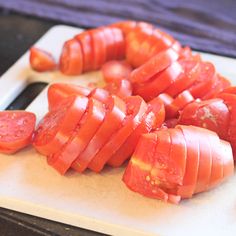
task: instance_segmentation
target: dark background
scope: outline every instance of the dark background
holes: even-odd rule
[[[236,1],[232,0],[226,0],[222,1],[218,0],[213,1],[209,0],[190,0],[186,1],[180,0],[165,1],[159,0],[129,0],[110,1],[102,0],[36,0],[0,0],[0,76],[39,38],[51,27],[54,25],[62,23],[87,28],[94,27],[122,20],[132,19],[146,21],[150,22],[172,34],[175,37],[184,45],[189,45],[194,49],[234,57],[236,57]],[[22,236],[33,235],[60,235],[64,236],[85,235],[89,236],[100,234],[89,231],[31,216],[0,208],[0,235],[6,236],[17,235]],[[36,94],[45,86],[41,85],[36,85],[18,99],[10,108],[23,108],[27,105],[24,101],[28,94]]]

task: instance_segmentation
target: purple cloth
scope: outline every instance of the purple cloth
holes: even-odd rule
[[[12,10],[17,12],[48,19],[54,20],[58,23],[66,23],[88,28],[107,24],[118,21],[130,19],[146,21],[150,22],[172,34],[175,37],[184,45],[189,45],[195,49],[230,56],[236,57],[236,0],[197,0],[189,0],[185,1],[181,0],[145,0],[108,0],[110,1],[102,0],[8,0],[6,1],[0,0],[0,7]]]

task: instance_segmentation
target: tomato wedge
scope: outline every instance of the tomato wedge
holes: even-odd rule
[[[27,146],[31,143],[34,130],[35,127],[36,117],[33,113],[24,111],[19,111],[15,110],[17,111],[1,111],[0,114],[0,152],[3,153],[10,154],[14,153]]]
[[[115,96],[111,96],[107,105],[108,108],[107,111],[104,121],[93,137],[90,141],[88,145],[84,150],[77,158],[73,164],[72,167],[79,172],[83,172],[88,166],[93,165],[93,160],[97,159],[96,158],[96,155],[102,147],[106,144],[113,133],[117,131],[117,130],[121,125],[125,117],[126,109],[125,103],[122,100]]]
[[[48,52],[44,50],[35,47],[31,47],[30,52],[30,64],[33,70],[40,72],[44,72],[49,71],[56,69],[56,65],[57,67],[55,60],[52,55]]]
[[[88,104],[88,98],[84,97],[76,96],[71,96],[64,100],[58,108],[53,110],[46,114],[39,124],[36,131],[33,144],[36,150],[40,153],[47,156],[55,153],[62,148],[62,147],[68,140],[71,134],[74,130],[85,112]]]
[[[68,75],[78,75],[82,73],[83,67],[83,55],[81,46],[79,42],[74,38],[65,42],[63,46],[62,52],[60,57],[60,61],[59,68],[62,73]]]
[[[49,86],[47,96],[48,97],[49,111],[50,111],[57,107],[63,100],[64,99],[70,96],[75,95],[88,96],[91,91],[90,89],[77,85],[73,84],[59,83],[54,83]]]
[[[171,84],[175,83],[175,82],[181,74],[182,72],[182,68],[178,62],[173,62],[168,68],[154,76],[153,76],[152,80],[142,84],[134,84],[133,87],[133,92],[135,95],[139,95],[143,97],[145,101],[149,101],[157,96],[161,93],[165,91]]]
[[[115,95],[123,99],[125,99],[127,97],[132,95],[132,86],[130,82],[131,81],[125,80],[127,79],[122,79],[122,80],[111,82],[107,84],[104,88],[105,89],[111,94]]]
[[[132,70],[132,68],[127,62],[123,61],[118,61],[112,60],[114,61],[109,61],[102,66],[102,68],[101,68],[104,80],[108,83],[111,82],[115,82],[124,79],[128,79]]]
[[[105,115],[105,109],[103,104],[95,99],[91,98],[89,100],[88,109],[86,113],[80,122],[68,141],[59,151],[48,158],[48,163],[54,167],[59,173],[64,174],[70,168],[72,164],[80,154],[86,147],[101,125],[104,119]]]
[[[108,161],[109,165],[113,165],[113,160],[112,156],[125,142],[130,135],[131,135],[141,122],[144,115],[147,109],[147,105],[146,104],[142,98],[138,96],[133,96],[126,99],[125,98],[127,109],[126,116],[117,132],[114,133],[102,148],[96,155],[90,163],[88,167],[94,171],[99,172],[104,166]]]
[[[153,77],[153,76],[167,68],[167,67],[171,65],[172,62],[177,60],[178,59],[178,55],[173,49],[169,49],[167,50],[162,52],[154,56],[150,59],[147,62],[136,69],[132,71],[130,78],[132,82],[137,83],[142,83],[147,81]]]
[[[89,35],[88,31],[85,31],[75,36],[75,39],[78,40],[81,46],[82,53],[83,57],[83,72],[89,71],[93,69],[92,66],[91,62],[92,60],[92,43],[90,33]]]
[[[185,126],[181,125],[176,127],[182,131],[186,142],[187,147],[187,151],[186,168],[185,175],[183,181],[183,186],[179,186],[177,191],[178,195],[179,195],[184,198],[191,198],[194,192],[197,182],[199,163],[199,144],[198,139],[196,134],[193,130],[191,126]]]

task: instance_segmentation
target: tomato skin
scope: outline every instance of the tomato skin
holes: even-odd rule
[[[67,141],[69,137],[75,128],[85,112],[87,108],[88,98],[84,97],[75,96],[71,96],[64,100],[62,104],[58,108],[47,113],[41,121],[38,126],[36,130],[34,139],[33,144],[34,148],[40,153],[47,156],[53,154],[59,150]]]
[[[68,75],[78,75],[82,73],[83,67],[83,56],[81,46],[79,42],[74,38],[69,40],[64,43],[60,58],[60,61],[59,68],[62,73]]]
[[[86,147],[101,125],[104,119],[105,115],[105,109],[104,104],[93,98],[89,99],[88,109],[86,113],[81,120],[77,126],[77,127],[73,133],[70,137],[67,143],[56,153],[52,155],[47,158],[48,164],[53,166],[57,171],[63,175],[70,168],[72,164],[80,154]]]
[[[125,103],[122,100],[115,96],[111,96],[113,97],[110,97],[108,103],[105,105],[108,106],[107,112],[103,122],[87,146],[74,162],[72,166],[75,170],[79,172],[83,172],[87,167],[91,168],[91,167],[96,160],[96,155],[104,145],[108,142],[110,138],[117,130],[121,125],[125,117],[126,109]]]
[[[52,55],[48,52],[44,50],[35,47],[31,47],[30,52],[30,64],[32,68],[33,69],[38,72],[42,72],[51,71],[57,68],[55,67],[57,66],[55,60]]]
[[[137,83],[141,83],[146,82],[153,77],[153,76],[167,68],[172,62],[178,59],[178,55],[173,49],[169,49],[167,50],[162,52],[154,56],[144,64],[133,71],[132,72],[130,78],[132,82]]]
[[[229,111],[227,107],[224,103],[222,99],[210,99],[212,100],[208,100],[200,102],[194,102],[189,104],[184,108],[180,114],[180,115],[178,123],[180,124],[189,125],[193,125],[201,127],[206,128],[215,132],[223,139],[224,139],[228,140],[228,132],[230,119],[230,115]]]
[[[142,98],[138,96],[133,96],[125,99],[126,105],[127,106],[126,117],[122,123],[122,125],[117,131],[117,132],[112,135],[109,140],[102,148],[97,154],[93,160],[93,166],[90,162],[89,168],[90,168],[94,171],[98,172],[102,170],[105,164],[108,163],[109,165],[113,165],[113,160],[112,156],[125,142],[129,136],[133,133],[136,128],[140,124],[147,109],[147,105],[146,104]]]
[[[91,37],[87,30],[75,36],[75,39],[78,40],[81,46],[82,53],[83,57],[83,72],[90,71],[92,69],[93,69],[91,65],[92,57],[92,46]]]
[[[70,96],[75,95],[87,96],[90,94],[91,90],[87,88],[77,85],[72,84],[60,83],[54,83],[49,86],[47,96],[48,97],[49,111],[50,111],[57,107],[62,101],[64,99]]]
[[[127,79],[122,79],[122,80],[111,82],[107,84],[104,88],[105,89],[112,95],[115,95],[123,99],[125,99],[127,97],[132,95],[132,86],[130,82],[131,81],[125,80]]]
[[[132,70],[132,68],[127,62],[123,61],[118,61],[112,60],[114,61],[109,61],[102,66],[102,68],[101,68],[104,80],[108,83],[111,82],[115,82],[124,79],[128,79]]]
[[[1,111],[0,114],[0,151],[1,153],[12,154],[27,146],[32,142],[33,134],[35,126],[36,121],[36,117],[33,113],[24,111],[20,111],[14,110],[16,111]]]

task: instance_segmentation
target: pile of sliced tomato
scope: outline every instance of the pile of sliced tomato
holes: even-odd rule
[[[125,184],[132,190],[149,197],[161,199],[167,202],[177,203],[183,198],[190,198],[193,194],[205,191],[217,185],[233,173],[234,165],[232,152],[236,155],[236,87],[230,87],[230,82],[218,73],[213,64],[202,60],[199,54],[193,54],[189,47],[182,47],[178,41],[168,34],[148,23],[132,21],[125,21],[85,31],[66,41],[63,46],[58,67],[61,72],[67,75],[78,75],[85,72],[101,69],[106,85],[102,88],[85,88],[77,85],[67,84],[53,84],[48,87],[48,95],[49,111],[41,121],[35,132],[33,144],[36,150],[47,157],[48,164],[55,168],[59,173],[64,174],[71,168],[81,173],[87,169],[99,172],[107,165],[114,167],[118,167],[131,157],[123,177]],[[48,52],[32,47],[30,57],[31,67],[39,72],[53,70],[57,67],[53,58]],[[20,140],[26,140],[17,145],[8,144],[0,137],[0,149],[6,152],[16,146],[15,151],[29,143],[32,136],[32,128],[22,133]],[[2,131],[0,122],[0,135]]]

